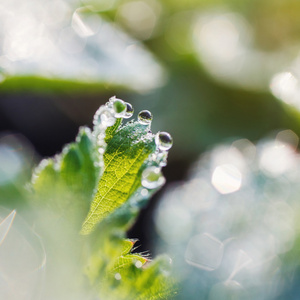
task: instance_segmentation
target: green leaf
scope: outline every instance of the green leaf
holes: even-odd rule
[[[136,123],[130,123],[119,130],[115,134],[109,141],[104,156],[105,169],[99,183],[97,192],[93,201],[88,215],[83,224],[81,234],[89,234],[102,219],[126,202],[137,188],[136,181],[141,182],[141,176],[140,171],[149,155],[155,152],[156,148],[154,140],[154,135],[148,132],[148,127],[135,122]]]
[[[90,130],[84,127],[80,129],[75,143],[69,144],[63,149],[62,154],[56,156],[52,159],[46,159],[41,162],[34,175],[32,184],[34,192],[34,196],[33,200],[36,206],[46,207],[50,210],[56,212],[58,218],[62,217],[67,219],[79,229],[84,219],[89,207],[97,183],[99,179],[99,168],[97,165],[98,158],[96,154],[95,142]]]
[[[115,124],[107,128],[102,113],[110,117],[110,121],[114,121],[114,109],[112,99],[107,105],[99,108],[94,117],[94,131],[92,132],[87,128],[81,128],[75,142],[65,146],[61,154],[41,162],[33,177],[32,185],[33,195],[30,200],[37,212],[36,224],[38,233],[43,237],[47,253],[51,266],[47,268],[47,293],[43,299],[93,299],[97,296],[106,299],[164,299],[173,293],[173,283],[163,264],[159,261],[150,262],[147,256],[134,252],[133,248],[135,240],[126,239],[126,231],[133,222],[140,209],[157,189],[146,190],[141,183],[142,172],[146,167],[160,164],[151,156],[158,151],[149,126],[131,121],[121,128],[122,118],[115,119]],[[61,293],[61,277],[56,275],[58,268],[64,279],[65,289]],[[76,286],[68,293],[72,285]]]
[[[122,118],[118,118],[117,120],[116,118],[116,121],[114,125],[107,128],[105,134],[105,141],[107,144],[111,140],[115,133],[118,129],[120,126],[122,122]]]
[[[98,236],[97,242],[93,244],[89,251],[91,251],[88,255],[88,259],[85,271],[93,286],[95,286],[101,299],[119,300],[136,299],[169,299],[175,295],[174,282],[170,274],[170,259],[165,256],[159,257],[153,261],[141,254],[132,252],[136,241],[125,239],[121,235],[110,233],[111,227],[104,227],[102,232]]]

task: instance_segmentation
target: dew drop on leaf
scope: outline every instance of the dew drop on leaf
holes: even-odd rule
[[[111,126],[114,125],[115,121],[115,118],[110,109],[101,107],[100,108],[96,113],[94,117],[94,125],[97,126],[101,125],[105,127]]]
[[[100,115],[101,123],[105,126],[112,126],[115,122],[115,118],[109,110],[104,110]]]
[[[153,166],[152,166],[145,169],[142,174],[142,184],[145,188],[152,189],[157,188],[164,184],[165,183],[165,179],[162,174],[160,168]]]
[[[147,110],[145,110],[141,111],[138,115],[138,122],[143,125],[147,125],[151,124],[153,117],[151,112]]]
[[[125,119],[132,117],[132,116],[134,112],[134,110],[131,104],[127,102],[125,102],[126,106],[126,111],[124,116],[123,117],[123,118],[127,118]]]
[[[125,102],[123,100],[115,98],[112,103],[113,103],[112,108],[114,113],[114,117],[117,118],[119,118],[124,117],[127,111],[127,106]]]
[[[156,156],[156,160],[158,163],[160,167],[165,167],[167,165],[168,151],[160,151]]]
[[[173,143],[173,140],[170,134],[166,132],[158,132],[155,137],[155,142],[159,149],[160,150],[168,150],[172,147]]]
[[[105,148],[99,148],[98,151],[100,154],[104,154],[105,150]]]
[[[149,193],[147,189],[142,189],[141,192],[141,196],[146,197],[147,197]]]
[[[143,264],[142,262],[138,260],[138,261],[135,262],[135,266],[136,268],[140,268],[144,265]]]

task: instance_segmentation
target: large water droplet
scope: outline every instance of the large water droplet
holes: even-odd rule
[[[141,111],[138,115],[138,119],[139,123],[143,125],[147,125],[151,124],[153,117],[150,111],[146,110]]]
[[[165,183],[165,179],[162,174],[160,168],[153,166],[151,166],[144,170],[142,174],[142,184],[145,188],[152,189],[157,188],[164,184]]]
[[[118,118],[126,116],[125,115],[127,110],[127,106],[125,102],[123,100],[115,98],[113,101],[113,105],[112,106],[114,113],[114,117]]]
[[[125,102],[126,106],[126,111],[124,116],[123,117],[127,119],[128,118],[132,117],[132,116],[134,112],[134,110],[131,104],[127,102]]]
[[[162,150],[168,150],[172,147],[173,143],[173,140],[170,134],[166,132],[158,132],[155,137],[155,142],[159,149]]]

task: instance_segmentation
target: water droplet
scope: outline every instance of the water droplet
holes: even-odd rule
[[[147,189],[143,189],[141,190],[141,194],[143,197],[147,197],[149,193]]]
[[[159,166],[160,167],[165,167],[167,165],[168,151],[157,151],[151,155],[150,160],[156,162]]]
[[[124,116],[123,117],[127,119],[128,118],[132,117],[132,116],[134,112],[134,110],[131,104],[127,102],[125,102],[126,106],[126,111]]]
[[[145,188],[152,189],[157,188],[164,184],[165,183],[165,179],[162,174],[160,168],[153,166],[151,166],[144,170],[142,174],[142,184]]]
[[[104,148],[99,148],[98,151],[100,154],[104,154],[105,150]]]
[[[114,277],[115,277],[116,280],[121,280],[121,274],[120,273],[116,273]]]
[[[165,167],[167,164],[168,152],[166,151],[162,151],[158,153],[157,156],[157,161],[160,167]]]
[[[147,125],[151,124],[153,117],[150,111],[146,110],[141,111],[138,115],[138,119],[139,123],[143,125]]]
[[[110,96],[108,103],[107,101],[105,105],[110,108],[112,108],[113,104],[114,100],[115,102],[116,96],[112,96],[111,98]]]
[[[136,269],[137,268],[141,268],[143,264],[141,261],[136,261],[135,264]]]
[[[115,98],[113,101],[113,106],[112,106],[114,113],[114,117],[118,118],[123,117],[124,117],[127,111],[127,106],[125,102],[123,100]]]
[[[97,144],[99,147],[105,147],[106,145],[105,140],[103,139],[98,139]]]
[[[166,132],[158,132],[155,137],[155,142],[159,149],[162,150],[168,150],[172,147],[173,143],[173,140],[170,134]]]
[[[105,126],[110,126],[114,125],[115,121],[115,117],[113,115],[108,109],[106,109],[102,111],[99,116],[100,120],[101,121],[99,122]]]

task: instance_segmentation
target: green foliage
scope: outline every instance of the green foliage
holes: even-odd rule
[[[47,159],[42,161],[36,171],[33,177],[34,199],[37,205],[45,207],[61,216],[62,213],[64,218],[70,220],[78,229],[81,226],[83,219],[92,199],[94,188],[98,181],[99,173],[99,168],[96,163],[98,158],[95,153],[96,149],[92,134],[88,128],[81,128],[75,142],[65,147],[61,155],[57,155],[54,159]]]
[[[157,151],[153,133],[149,132],[149,127],[136,122],[131,122],[120,128],[122,118],[117,118],[113,126],[107,127],[96,123],[93,132],[84,127],[80,129],[76,142],[66,146],[60,154],[51,159],[43,160],[35,171],[32,182],[32,193],[29,198],[36,211],[36,229],[44,241],[49,263],[47,270],[46,294],[43,299],[91,299],[97,295],[106,299],[168,299],[174,292],[173,281],[169,274],[170,264],[165,256],[152,261],[142,254],[133,252],[134,240],[126,239],[126,229],[133,223],[138,212],[155,190],[149,190],[146,196],[140,194],[142,172],[147,165],[154,165],[149,156]],[[99,135],[106,144],[103,156],[99,144]],[[60,285],[64,279],[64,288]]]
[[[98,222],[114,210],[123,204],[136,189],[135,182],[138,181],[140,186],[141,178],[140,169],[149,155],[156,150],[153,135],[148,135],[148,128],[135,122],[124,127],[115,134],[110,140],[104,155],[104,160],[105,168],[104,173],[100,180],[97,192],[88,215],[83,224],[82,233],[86,234],[90,232]]]

